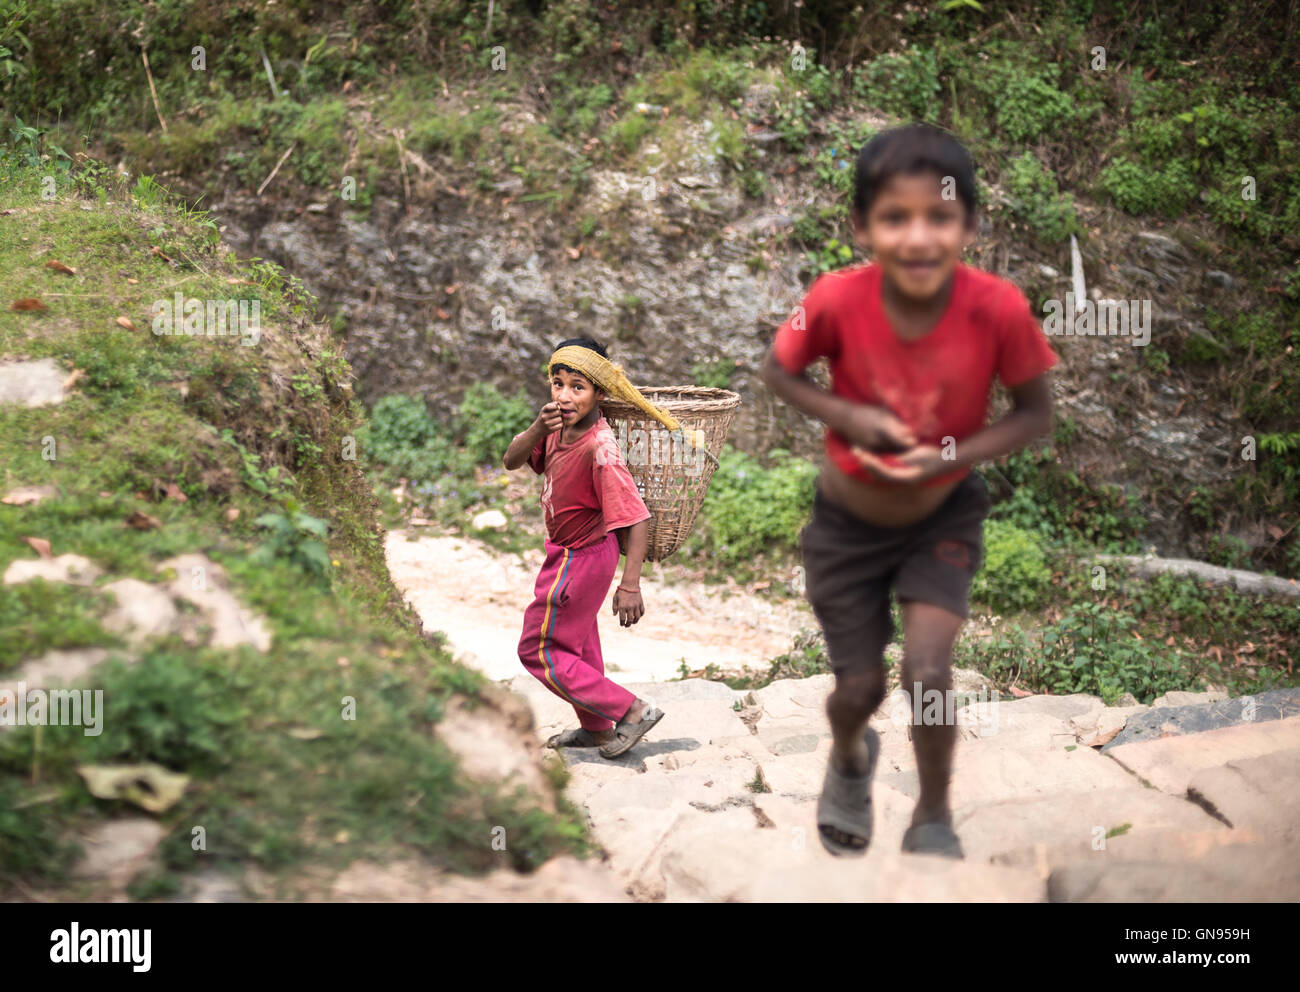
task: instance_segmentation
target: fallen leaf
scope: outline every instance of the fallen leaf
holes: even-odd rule
[[[134,331],[136,329],[133,323],[125,316],[118,316],[115,322],[120,326],[126,329]]]
[[[19,506],[36,503],[43,499],[57,495],[55,487],[49,485],[39,486],[19,487],[0,499],[0,503]]]
[[[81,369],[75,369],[65,380],[62,385],[62,390],[66,392],[73,388],[80,380],[86,377],[85,371]]]
[[[97,798],[127,800],[153,813],[161,813],[176,803],[182,796],[189,782],[188,776],[171,772],[156,764],[111,766],[80,765],[76,769],[85,781],[88,791]]]
[[[1033,693],[1015,686],[1010,686],[1008,690],[1011,695],[1016,698],[1024,698],[1033,695]]]
[[[38,299],[32,298],[26,298],[15,301],[11,306],[11,310],[16,311],[43,311],[49,308]]]
[[[1271,525],[1266,528],[1267,534],[1276,541],[1281,540],[1285,532],[1279,527],[1275,525]]]
[[[239,508],[235,507],[230,507],[225,512],[225,518],[228,522],[232,522],[239,518],[240,512]]]
[[[159,529],[162,525],[158,519],[141,511],[135,510],[125,522],[125,526],[139,530]]]
[[[174,482],[167,482],[165,492],[166,498],[170,498],[182,502],[187,502],[188,498],[179,488]]]
[[[110,498],[112,495],[112,493],[108,491],[99,491],[97,495],[101,498]]]
[[[38,554],[41,558],[48,559],[52,558],[52,550],[50,542],[46,539],[33,537],[24,537],[23,540],[27,542]]]
[[[132,278],[127,278],[127,283],[133,285],[138,284],[139,280]]]
[[[451,315],[446,311],[440,308],[436,310],[437,317],[441,320],[449,320]]]
[[[151,254],[160,258],[171,263],[172,259],[161,251],[157,246],[151,246],[150,251]]]
[[[51,260],[46,263],[46,268],[62,273],[72,275],[76,273],[76,269],[56,260]]]
[[[462,285],[460,283],[456,283],[445,287],[445,293],[448,295],[454,294],[460,287]]]
[[[568,254],[571,259],[577,260],[581,255],[582,248],[580,247],[572,247],[567,249]]]
[[[175,382],[169,383],[170,386],[177,389],[181,398],[184,399],[188,397],[189,391],[188,381],[181,380]]]
[[[324,732],[318,728],[306,727],[294,727],[287,730],[287,734],[296,739],[307,741],[314,740],[324,736]]]

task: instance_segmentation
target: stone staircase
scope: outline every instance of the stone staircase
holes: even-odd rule
[[[569,766],[569,798],[586,810],[609,866],[632,899],[647,901],[1290,901],[1300,899],[1300,690],[1281,690],[1230,701],[1221,693],[1171,693],[1147,706],[1106,707],[1099,698],[1081,694],[980,702],[961,713],[951,795],[955,826],[967,855],[964,862],[899,852],[918,789],[905,697],[891,696],[873,721],[883,743],[873,787],[876,830],[865,858],[834,858],[822,850],[814,816],[831,742],[823,705],[834,680],[826,676],[776,682],[752,693],[701,680],[627,686],[665,709],[665,718],[634,750],[612,762],[585,748],[546,753]],[[576,723],[572,710],[525,674],[507,683],[530,702],[539,742]],[[978,684],[979,674],[961,672],[956,686]]]

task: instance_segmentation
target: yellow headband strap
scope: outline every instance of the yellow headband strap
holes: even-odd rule
[[[581,373],[597,387],[612,397],[632,404],[661,423],[670,431],[679,431],[680,425],[671,415],[653,405],[630,383],[621,367],[591,349],[580,346],[570,345],[555,350],[548,363],[548,373],[558,364],[564,365]]]

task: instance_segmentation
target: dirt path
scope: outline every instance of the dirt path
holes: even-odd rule
[[[675,574],[671,564],[656,567],[661,576],[641,578],[646,614],[634,627],[622,628],[609,606],[597,618],[609,673],[622,682],[662,682],[678,678],[682,662],[695,671],[714,663],[722,670],[738,670],[747,666],[765,671],[772,659],[787,652],[800,628],[814,628],[816,622],[805,602],[774,603],[734,585],[713,587],[670,581]],[[515,650],[542,557],[540,548],[522,555],[504,554],[477,541],[418,529],[390,531],[385,550],[392,579],[424,620],[426,628],[446,633],[451,651],[466,664],[499,681],[524,672]]]

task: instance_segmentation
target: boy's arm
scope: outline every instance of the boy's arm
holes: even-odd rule
[[[618,530],[626,532],[626,543],[624,571],[619,585],[628,590],[639,590],[640,573],[648,546],[648,519]]]
[[[911,447],[917,440],[911,428],[885,408],[857,403],[823,389],[804,374],[793,375],[776,360],[773,349],[769,350],[760,369],[760,378],[779,397],[805,413],[820,420],[851,443],[871,449],[901,449]]]
[[[556,403],[550,402],[542,407],[537,418],[527,429],[514,437],[508,447],[503,459],[504,469],[513,470],[520,467],[528,461],[530,454],[538,444],[550,433],[562,426],[562,421]]]
[[[1053,403],[1050,385],[1050,373],[1045,372],[1029,381],[1008,389],[1013,399],[1014,408],[1003,418],[957,444],[955,451],[956,458],[946,465],[960,467],[973,467],[1019,450],[1036,438],[1049,433],[1053,424]]]

